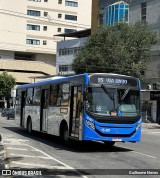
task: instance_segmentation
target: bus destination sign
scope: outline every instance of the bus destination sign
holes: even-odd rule
[[[117,76],[113,76],[109,75],[109,76],[98,75],[94,75],[90,77],[90,83],[99,84],[114,85],[129,86],[137,87],[137,80],[130,78]]]

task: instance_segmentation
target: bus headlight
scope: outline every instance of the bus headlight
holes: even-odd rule
[[[95,126],[94,123],[88,120],[86,120],[86,124],[94,130],[95,130]]]
[[[136,132],[141,126],[141,123],[140,123],[138,124],[137,124],[136,128]]]

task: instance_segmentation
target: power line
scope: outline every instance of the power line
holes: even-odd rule
[[[2,11],[6,11],[4,12],[0,12],[2,14],[14,16],[27,19],[36,20],[44,22],[48,22],[49,21],[52,25],[53,23],[56,24],[61,25],[74,26],[78,28],[90,28],[91,26],[89,25],[76,23],[76,22],[74,23],[69,21],[65,21],[59,20],[49,17],[50,18],[35,16],[36,17],[32,16],[34,17],[29,17],[29,15],[22,13],[17,12],[8,10],[6,9],[0,9]],[[49,20],[52,20],[56,22],[52,22]],[[8,12],[10,13],[5,13]]]

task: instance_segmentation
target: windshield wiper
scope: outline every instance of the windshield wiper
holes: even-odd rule
[[[130,87],[126,89],[122,97],[121,96],[121,101],[123,101],[128,93],[130,89]]]
[[[115,100],[113,96],[108,92],[106,87],[103,83],[101,86],[102,89],[103,87],[103,89],[108,96],[111,100]]]

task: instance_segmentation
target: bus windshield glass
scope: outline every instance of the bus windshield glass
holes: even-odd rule
[[[102,85],[101,87],[88,87],[87,91],[86,104],[86,110],[87,112],[99,115],[108,116],[118,116],[122,117],[123,116],[132,117],[139,116],[140,114],[140,100],[139,91],[137,90],[133,90],[130,88],[124,89],[108,88]]]

